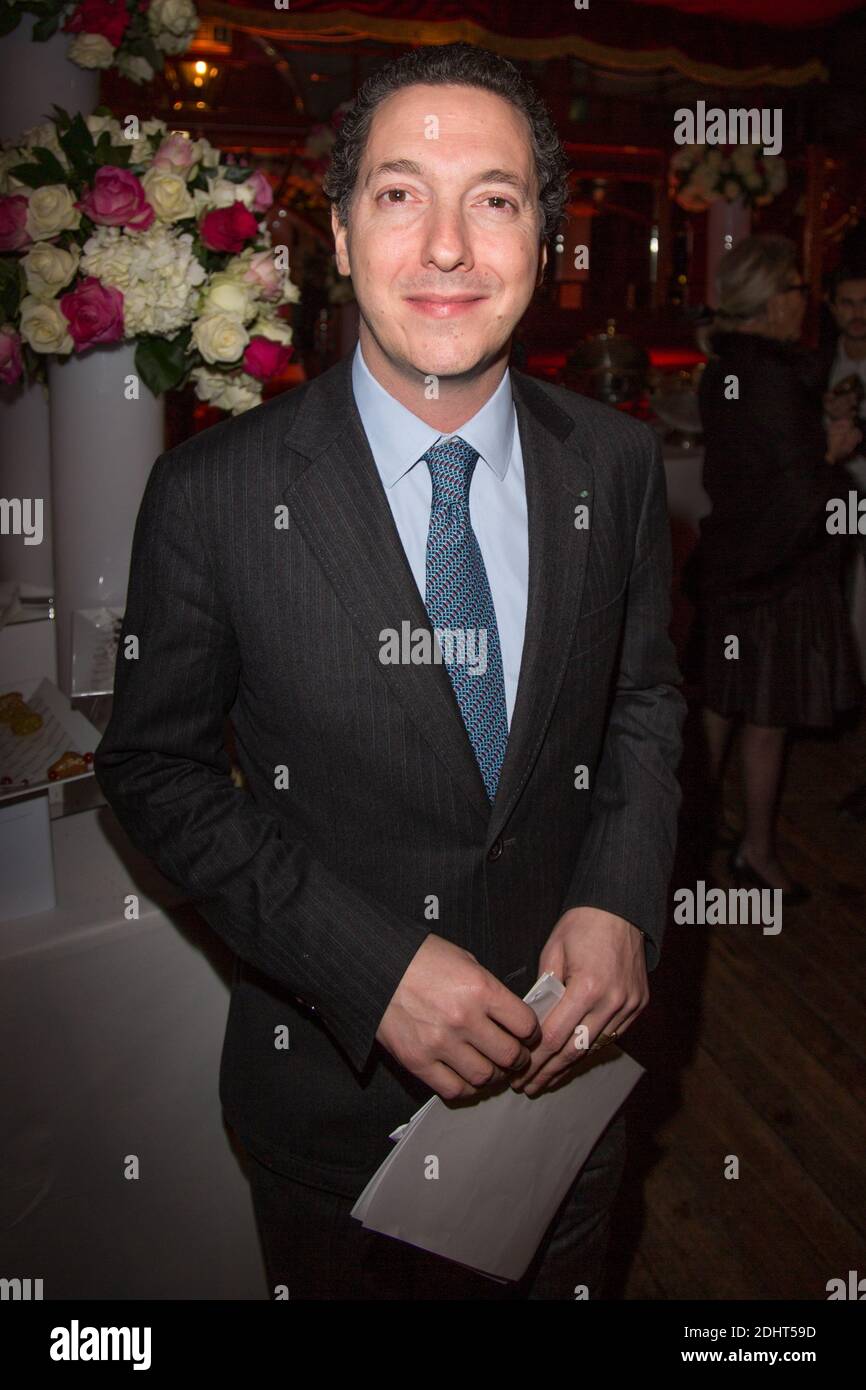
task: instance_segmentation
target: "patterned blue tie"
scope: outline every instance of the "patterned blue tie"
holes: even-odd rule
[[[426,554],[426,581],[425,602],[490,801],[494,800],[508,737],[508,725],[501,652],[495,611],[483,558],[470,519],[469,490],[478,454],[462,437],[454,436],[436,445],[424,455],[432,478],[432,504]]]

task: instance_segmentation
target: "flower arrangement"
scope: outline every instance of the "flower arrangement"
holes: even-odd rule
[[[681,207],[690,212],[704,211],[713,202],[723,198],[729,201],[741,200],[749,205],[762,206],[770,203],[787,185],[787,173],[784,159],[779,156],[763,156],[760,146],[735,145],[710,148],[706,145],[689,145],[672,156],[669,171],[669,193]]]
[[[34,41],[47,41],[59,30],[72,35],[66,56],[85,69],[103,69],[114,67],[124,76],[137,83],[150,81],[163,67],[165,55],[179,55],[187,50],[200,24],[193,0],[19,0],[0,0],[0,35],[12,32],[25,12],[36,16],[33,32]]]
[[[0,155],[0,381],[8,385],[43,374],[45,356],[85,352],[98,345],[134,339],[136,371],[155,395],[191,380],[200,399],[236,414],[260,402],[263,382],[281,373],[290,359],[292,331],[279,311],[300,296],[290,279],[284,246],[274,248],[263,218],[274,196],[264,173],[221,161],[220,152],[203,139],[194,140],[158,120],[126,119],[123,126],[104,108],[86,119],[55,108],[55,118],[30,130]]]

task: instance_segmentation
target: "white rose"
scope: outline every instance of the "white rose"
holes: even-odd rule
[[[203,168],[217,168],[220,160],[220,150],[212,145],[205,139],[201,138],[199,142],[202,150],[201,163]]]
[[[33,191],[30,196],[27,217],[27,230],[33,240],[49,240],[64,230],[77,228],[80,224],[81,216],[74,204],[74,194],[64,185],[47,185]]]
[[[184,177],[159,167],[148,170],[141,179],[149,204],[153,206],[157,216],[161,221],[170,223],[195,216],[195,205],[187,187]]]
[[[197,214],[210,209],[229,207],[236,201],[242,202],[247,208],[251,208],[256,196],[255,189],[244,182],[236,184],[220,176],[209,181],[207,190],[197,189],[194,193]]]
[[[73,279],[77,268],[80,254],[77,246],[70,252],[43,241],[30,248],[21,259],[30,295],[43,298],[52,298]]]
[[[122,51],[118,55],[116,66],[121,74],[136,83],[146,83],[151,81],[155,75],[155,70],[145,57],[129,54]]]
[[[152,0],[148,13],[148,25],[152,34],[158,38],[162,31],[166,30],[178,38],[191,38],[199,26],[198,14],[191,0]]]
[[[104,69],[110,67],[116,49],[103,35],[85,32],[75,35],[67,50],[67,58],[85,69]]]
[[[166,123],[154,118],[140,123],[138,140],[125,142],[133,147],[130,159],[130,165],[146,163],[151,160],[167,129]]]
[[[91,114],[84,118],[89,132],[96,142],[105,131],[109,133],[112,145],[121,146],[127,143],[124,139],[120,124],[112,115],[95,115]]]
[[[69,166],[68,159],[59,142],[56,128],[52,122],[48,121],[27,129],[20,138],[20,145],[23,149],[30,150],[37,146],[49,150],[68,171]]]
[[[193,325],[192,338],[196,347],[207,362],[211,363],[224,362],[229,363],[240,359],[249,340],[249,336],[242,322],[237,318],[225,312],[214,312],[199,318]]]
[[[256,311],[254,291],[227,272],[217,272],[212,276],[203,296],[201,309],[203,314],[225,313],[245,323],[255,316]]]
[[[41,353],[70,353],[73,348],[73,341],[70,335],[68,322],[55,302],[46,302],[27,295],[21,302],[20,311],[20,331],[22,336],[34,351]]]
[[[194,382],[196,396],[218,408],[230,410],[234,415],[262,403],[261,383],[243,371],[230,374],[210,371],[207,367],[198,367],[193,369],[191,377]]]
[[[258,318],[249,330],[251,337],[261,336],[286,346],[291,345],[293,336],[291,327],[282,319],[272,318]]]

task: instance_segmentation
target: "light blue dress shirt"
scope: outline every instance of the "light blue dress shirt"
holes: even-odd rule
[[[432,501],[432,483],[429,468],[421,456],[439,441],[458,434],[479,453],[469,494],[470,518],[485,565],[496,615],[501,649],[508,723],[510,727],[516,696],[524,640],[528,589],[528,527],[524,467],[508,368],[494,394],[470,420],[447,436],[431,427],[391,396],[371,374],[357,343],[352,366],[352,383],[355,400],[403,547],[422,600],[425,596],[427,543]]]

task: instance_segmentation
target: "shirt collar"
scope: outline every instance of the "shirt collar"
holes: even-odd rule
[[[386,488],[393,486],[439,440],[450,437],[427,424],[390,395],[373,376],[364,360],[359,340],[352,363],[352,385],[357,406],[382,482]],[[471,419],[452,433],[466,440],[501,481],[505,478],[511,458],[515,424],[515,417],[509,369],[507,367],[501,382],[492,396]]]

